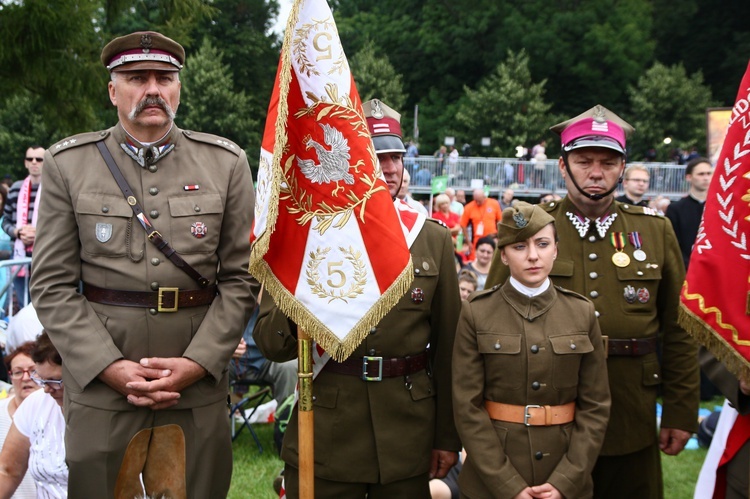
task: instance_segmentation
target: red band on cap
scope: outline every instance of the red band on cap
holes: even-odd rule
[[[372,136],[387,135],[394,135],[400,137],[402,136],[401,126],[398,120],[389,117],[385,117],[381,119],[377,119],[372,117],[366,117],[369,130]]]

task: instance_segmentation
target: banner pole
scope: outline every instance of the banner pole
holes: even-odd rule
[[[298,381],[299,385],[298,418],[299,458],[299,499],[314,499],[314,424],[312,384],[313,380],[312,361],[312,339],[302,328],[298,328]]]

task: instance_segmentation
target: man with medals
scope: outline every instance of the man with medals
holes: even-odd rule
[[[560,240],[557,257],[550,275],[556,284],[582,294],[593,301],[607,349],[612,411],[604,443],[593,472],[595,498],[663,498],[659,449],[667,455],[677,455],[697,428],[698,384],[697,345],[677,323],[679,295],[685,272],[676,238],[669,221],[647,208],[614,202],[614,193],[622,178],[625,167],[626,137],[634,130],[629,124],[603,106],[598,105],[580,115],[550,128],[561,136],[562,150],[558,165],[567,187],[567,196],[562,200],[547,203],[541,206],[555,218]],[[505,281],[508,269],[495,256],[487,283],[488,288]],[[659,393],[662,397],[661,429],[656,429],[656,400]],[[656,350],[661,349],[661,362]]]

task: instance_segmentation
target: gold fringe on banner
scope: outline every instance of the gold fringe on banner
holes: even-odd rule
[[[719,335],[705,322],[691,311],[685,304],[681,302],[678,312],[678,322],[683,328],[721,362],[725,365],[727,369],[739,379],[750,381],[750,363],[723,338]]]
[[[409,289],[413,279],[413,263],[410,256],[408,264],[399,276],[383,294],[377,304],[364,315],[346,337],[343,342],[306,307],[293,296],[277,279],[266,262],[262,260],[252,269],[253,275],[261,281],[275,299],[276,303],[280,310],[296,324],[303,329],[337,362],[342,362],[347,359],[368,335],[371,328],[379,322],[400,300]]]

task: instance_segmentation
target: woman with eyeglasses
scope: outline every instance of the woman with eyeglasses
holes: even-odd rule
[[[28,396],[18,408],[0,454],[0,499],[11,498],[28,470],[37,486],[37,498],[67,498],[68,469],[65,460],[64,432],[65,424],[62,411],[64,388],[62,380],[62,359],[47,335],[44,331],[37,341],[31,356],[35,366],[30,378],[42,388]]]
[[[8,371],[8,376],[11,381],[13,389],[10,396],[0,401],[0,449],[3,444],[12,424],[16,410],[23,401],[40,387],[29,377],[36,368],[31,356],[35,346],[35,341],[29,341],[20,345],[3,359]],[[21,483],[13,496],[14,499],[36,499],[36,487],[30,474],[26,472]]]

